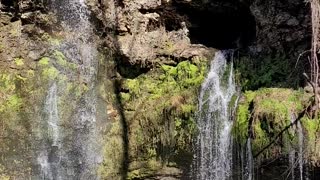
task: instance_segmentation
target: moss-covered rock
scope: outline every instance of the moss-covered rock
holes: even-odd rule
[[[292,124],[297,118],[299,114],[305,110],[312,97],[311,95],[298,90],[275,88],[268,88],[255,91],[246,91],[241,98],[238,106],[235,124],[233,128],[233,133],[237,143],[244,145],[248,137],[252,138],[252,147],[253,155],[256,155],[262,151],[256,158],[256,162],[261,162],[275,158],[287,156],[292,149],[299,150],[299,136],[297,130],[298,127],[296,123]],[[297,121],[302,125],[303,133],[303,145],[304,157],[306,157],[313,166],[320,166],[320,155],[319,151],[320,145],[320,138],[319,119],[309,119],[307,114]],[[289,126],[290,126],[286,131],[281,132]],[[267,147],[270,143],[271,147]],[[281,136],[278,135],[282,132]]]
[[[107,145],[105,151],[107,159],[105,160],[104,167],[101,168],[103,177],[115,179],[120,175],[122,166],[118,165],[124,160],[118,155],[110,158],[114,152],[123,152],[123,133],[127,133],[128,141],[128,170],[127,179],[141,179],[154,176],[159,173],[164,168],[170,167],[181,170],[174,171],[181,175],[181,171],[189,167],[189,164],[192,159],[192,141],[196,131],[196,125],[194,119],[194,115],[197,110],[197,102],[198,90],[205,77],[207,70],[207,60],[203,58],[194,63],[187,61],[182,61],[175,66],[163,65],[157,67],[152,70],[133,79],[123,79],[120,84],[119,98],[124,112],[124,118],[127,125],[128,132],[124,132],[117,116],[112,124],[112,128],[109,132]]]
[[[31,109],[30,104],[31,99],[26,99],[27,94],[33,94],[32,87],[34,82],[32,73],[28,73],[28,69],[22,69],[18,71],[14,69],[10,70],[0,67],[0,126],[2,127],[0,133],[0,153],[2,157],[0,161],[0,179],[11,179],[14,177],[19,177],[26,178],[31,175],[32,159],[32,143],[30,138],[31,130],[31,124],[28,118]],[[16,65],[16,61],[12,61],[12,65]],[[24,66],[22,63],[20,66]]]
[[[309,159],[309,161],[313,166],[320,167],[320,119],[311,119],[307,117],[304,117],[301,122],[304,129],[305,134],[307,138],[307,140],[305,144],[305,157]]]
[[[239,144],[244,144],[249,136],[252,138],[252,146],[253,154],[256,155],[271,143],[272,145],[266,149],[257,157],[259,162],[272,158],[281,156],[289,153],[290,148],[297,148],[298,140],[298,136],[296,130],[296,125],[291,125],[308,104],[311,96],[301,91],[297,91],[289,89],[273,88],[268,88],[266,89],[262,89],[255,91],[248,91],[244,93],[239,103],[238,110],[237,108],[236,122],[233,129],[234,136]],[[303,118],[300,120],[305,133],[308,140],[308,144],[316,141],[315,135],[316,134],[315,124],[317,124],[317,120],[310,120]],[[280,137],[276,139],[280,132],[290,125],[292,126],[286,131],[282,133]],[[314,146],[309,148],[314,149]]]
[[[103,116],[106,107],[105,103],[106,85],[104,84],[106,71],[104,67],[105,60],[100,57],[96,57],[99,62],[98,76],[94,87],[90,86],[90,83],[85,81],[85,75],[78,69],[82,64],[65,56],[65,49],[59,46],[66,41],[60,34],[59,39],[40,30],[33,26],[21,25],[21,21],[17,21],[0,27],[0,106],[0,152],[1,156],[0,161],[0,179],[32,179],[37,178],[40,172],[40,166],[38,161],[39,153],[43,147],[49,144],[52,134],[51,130],[46,119],[48,115],[45,108],[47,101],[50,87],[56,84],[56,97],[59,120],[58,124],[61,128],[61,139],[65,139],[66,148],[72,149],[71,145],[68,141],[74,131],[73,117],[81,99],[89,93],[95,94],[97,96],[97,121],[102,122],[106,122],[106,117]],[[28,34],[26,33],[35,31],[39,34]],[[10,32],[9,29],[15,29]]]

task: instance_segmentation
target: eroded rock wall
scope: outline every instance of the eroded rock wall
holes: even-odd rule
[[[191,38],[190,31],[209,32],[202,37],[210,36],[211,31],[201,31],[209,24],[218,29],[223,20],[212,22],[211,15],[220,10],[224,14],[240,15],[245,11],[245,17],[251,19],[247,29],[224,21],[226,29],[220,29],[213,35],[213,41],[222,33],[229,38],[232,48],[241,48],[253,58],[243,62],[244,71],[256,74],[259,79],[270,72],[274,77],[267,77],[247,89],[254,89],[266,85],[286,84],[286,76],[276,72],[287,72],[280,68],[274,73],[273,67],[286,66],[285,70],[290,71],[298,56],[309,48],[311,35],[309,10],[308,5],[301,0],[287,1],[267,1],[253,0],[249,1],[161,0],[88,0],[87,3],[92,13],[90,20],[95,24],[96,41],[104,54],[100,56],[100,61],[106,63],[105,68],[100,70],[107,76],[99,75],[105,82],[101,87],[99,92],[108,105],[106,107],[110,124],[106,130],[106,136],[103,165],[98,169],[102,179],[143,179],[148,178],[159,179],[167,177],[178,179],[187,174],[192,155],[192,139],[196,132],[194,121],[197,104],[198,89],[206,73],[208,62],[215,50],[210,45],[192,44],[201,42]],[[0,177],[22,177],[26,179],[34,173],[35,145],[40,142],[34,142],[33,136],[39,128],[36,122],[41,120],[41,111],[50,79],[53,78],[62,83],[69,83],[69,89],[61,90],[60,94],[67,103],[71,99],[76,103],[87,88],[85,82],[79,81],[74,76],[70,77],[63,73],[66,68],[70,71],[78,65],[68,63],[68,57],[56,49],[68,35],[56,26],[57,16],[48,14],[47,5],[39,1],[22,0],[18,1],[10,1],[2,0],[0,8],[0,81],[1,85],[0,98],[0,125],[5,130],[1,131],[0,148],[1,156]],[[266,59],[270,54],[272,62],[290,62],[284,65],[275,63],[269,71],[262,71],[266,64],[251,64],[252,60]],[[203,12],[203,23],[194,23],[196,18],[192,17],[192,9],[196,12]],[[255,79],[249,75],[241,79]],[[246,33],[245,29],[250,30],[250,37]],[[288,122],[285,117],[283,121],[278,119],[282,123]],[[73,96],[63,96],[72,92]],[[282,81],[277,84],[270,84],[277,81]],[[73,74],[77,74],[75,68]],[[64,115],[69,113],[67,109]]]

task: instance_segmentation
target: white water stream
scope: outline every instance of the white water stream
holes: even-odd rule
[[[37,161],[40,166],[40,179],[49,180],[71,180],[75,179],[84,180],[94,180],[99,179],[97,172],[98,166],[102,161],[100,136],[99,132],[102,127],[97,126],[98,113],[97,106],[98,102],[97,93],[98,59],[96,44],[93,39],[94,35],[94,30],[89,18],[90,12],[87,7],[84,0],[52,0],[50,5],[51,9],[57,16],[63,32],[65,36],[63,40],[59,45],[56,45],[52,48],[64,54],[67,62],[76,66],[76,69],[64,68],[57,65],[55,61],[50,62],[59,70],[59,73],[67,76],[69,82],[76,84],[78,89],[83,88],[81,94],[75,95],[77,92],[66,92],[68,83],[62,83],[57,79],[49,81],[50,86],[47,91],[47,96],[44,103],[44,114],[42,120],[46,125],[42,137],[41,151],[38,156]],[[69,106],[63,107],[58,103],[68,101],[65,97],[73,97],[75,102],[69,102]],[[68,116],[60,116],[60,114],[67,114],[64,112],[68,112]]]
[[[229,106],[231,100],[236,91],[234,82],[232,65],[228,66],[224,53],[219,51],[215,55],[214,59],[212,60],[209,74],[202,85],[199,100],[199,112],[197,120],[197,124],[199,129],[199,134],[196,141],[196,146],[197,148],[193,164],[193,177],[198,180],[227,180],[231,176],[232,170],[232,140],[231,136],[232,122],[230,118],[231,112]]]

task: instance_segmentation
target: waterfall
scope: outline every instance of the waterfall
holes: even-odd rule
[[[246,145],[246,150],[243,152],[245,153],[244,156],[245,157],[244,159],[245,167],[243,176],[243,180],[253,180],[254,178],[254,161],[252,153],[251,142],[251,138],[248,138]]]
[[[59,134],[59,128],[58,124],[59,120],[58,114],[57,95],[57,88],[56,83],[53,83],[53,84],[49,89],[48,95],[46,101],[46,111],[48,115],[49,134],[52,138],[52,146],[58,146]]]
[[[56,83],[53,83],[49,89],[48,92],[45,102],[45,111],[48,127],[48,134],[49,138],[51,141],[51,146],[53,147],[57,147],[60,145],[59,142],[59,134],[60,136],[59,129],[59,124],[58,126],[59,120],[58,112],[57,97],[57,88]],[[53,164],[49,163],[49,153],[47,148],[43,147],[41,152],[37,160],[40,165],[41,169],[41,176],[40,174],[41,179],[49,179],[49,180],[53,179],[52,168]]]
[[[295,133],[298,137],[298,146],[296,149],[292,147],[291,147],[288,155],[288,159],[290,171],[289,174],[291,175],[291,179],[293,180],[297,179],[301,180],[308,179],[307,174],[307,172],[304,172],[304,152],[303,148],[304,144],[304,138],[302,126],[300,121],[297,121],[297,123],[294,129]],[[291,123],[293,123],[296,119],[296,117],[293,113],[291,116]]]
[[[235,85],[233,77],[233,72],[232,63],[229,67],[224,52],[219,51],[215,55],[214,59],[212,60],[209,74],[202,85],[199,100],[199,111],[197,119],[197,124],[199,132],[195,145],[195,155],[192,167],[192,175],[195,179],[202,180],[225,180],[231,178],[232,164],[232,140],[231,136],[232,122],[230,118],[231,113],[230,111],[229,104],[235,92]]]
[[[290,172],[289,172],[291,176],[291,179],[294,180],[295,180],[295,166],[296,168],[295,161],[295,153],[296,153],[295,149],[291,147],[290,151],[289,152],[289,156],[288,154],[289,158],[288,156],[289,164]]]
[[[101,153],[102,144],[101,141],[103,128],[101,125],[106,119],[104,109],[102,109],[105,105],[97,106],[102,101],[98,99],[98,89],[99,84],[98,77],[99,62],[98,57],[97,46],[94,39],[95,38],[93,26],[89,20],[90,12],[87,7],[84,0],[51,0],[50,8],[55,13],[58,18],[60,25],[65,36],[62,42],[57,45],[53,45],[52,49],[56,50],[62,53],[66,58],[66,62],[77,66],[75,69],[62,68],[56,64],[56,68],[60,73],[68,77],[68,82],[62,83],[57,79],[52,80],[48,83],[53,84],[48,88],[47,95],[44,105],[44,115],[42,120],[45,124],[41,142],[41,152],[39,152],[37,161],[40,167],[40,171],[39,179],[52,180],[67,180],[75,179],[84,180],[88,179],[93,180],[99,179],[97,172],[98,166],[103,160]],[[75,92],[70,92],[66,91],[68,83],[74,83],[77,87],[86,87],[81,94],[75,95]],[[59,104],[59,100],[63,102],[68,101],[68,98],[78,99],[74,102],[69,102],[68,107],[63,107]],[[60,116],[60,114],[68,114],[68,116]],[[63,111],[69,113],[60,113]]]
[[[297,122],[298,139],[298,143],[299,147],[298,154],[299,170],[300,180],[301,180],[305,179],[303,177],[303,162],[304,164],[303,156],[304,158],[303,153],[303,147],[304,141],[303,143],[304,139],[302,129],[300,121]]]

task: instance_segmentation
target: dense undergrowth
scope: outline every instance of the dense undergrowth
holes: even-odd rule
[[[293,61],[288,58],[284,53],[278,53],[274,55],[270,55],[265,57],[255,58],[249,56],[245,56],[235,59],[235,74],[237,82],[241,87],[243,91],[248,90],[256,90],[262,87],[266,88],[270,87],[287,88],[299,88],[303,83],[302,73],[300,73],[305,71],[302,60],[298,61]]]

